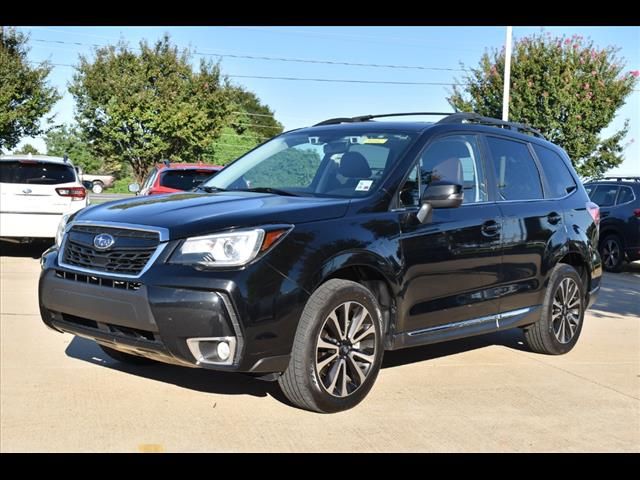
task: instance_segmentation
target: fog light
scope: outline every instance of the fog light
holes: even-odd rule
[[[224,341],[221,342],[217,344],[217,353],[218,357],[221,361],[225,361],[229,358],[231,351],[230,353],[230,348],[228,343]]]
[[[227,336],[229,337],[210,337],[188,338],[186,341],[187,345],[193,356],[197,365],[205,364],[218,365],[232,365],[235,359],[236,354],[237,342],[235,337]]]

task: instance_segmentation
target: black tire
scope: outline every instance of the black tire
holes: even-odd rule
[[[535,352],[553,355],[560,355],[568,352],[576,345],[582,329],[586,304],[585,287],[579,274],[571,265],[563,264],[557,264],[552,271],[542,307],[542,314],[540,320],[524,329],[524,335],[526,343],[531,350]],[[577,288],[576,297],[578,301],[577,306],[579,310],[576,316],[574,308],[558,309],[556,305],[561,302],[557,299],[563,295],[559,290],[565,285],[572,284]],[[563,332],[571,333],[570,339],[564,338]]]
[[[91,189],[93,193],[99,194],[103,192],[104,188],[104,184],[100,181],[94,181],[92,184]]]
[[[602,264],[605,271],[617,273],[622,270],[625,258],[624,246],[621,237],[615,234],[608,234],[600,243],[599,252],[602,260]]]
[[[115,360],[125,364],[134,365],[147,365],[152,364],[157,362],[149,358],[130,354],[102,345],[103,344],[98,344],[101,349],[110,357]]]
[[[278,379],[279,384],[286,397],[295,405],[301,408],[322,413],[331,413],[350,409],[362,401],[372,388],[378,374],[383,357],[382,320],[380,309],[375,297],[367,288],[355,282],[339,279],[332,279],[320,286],[309,298],[300,320],[295,337],[288,368]],[[335,328],[329,324],[331,314],[336,314],[340,317],[339,308],[344,312],[341,317],[348,319],[344,328],[344,339],[339,341],[347,342],[369,332],[366,341],[328,348],[321,361],[319,355],[322,348],[318,343],[321,339],[331,341],[336,340],[326,336],[330,329]],[[353,360],[360,358],[359,352],[364,352],[364,348],[373,360],[359,365]],[[320,366],[327,357],[336,357],[334,361],[321,368]],[[339,386],[335,381],[331,385],[331,378],[341,378]],[[361,325],[355,321],[356,316],[363,319]],[[375,330],[375,339],[368,338],[373,334],[371,327]],[[342,330],[342,323],[338,319],[338,328]],[[350,307],[356,312],[350,316]],[[356,325],[353,332],[350,325]],[[358,372],[364,375],[360,378]],[[346,391],[346,395],[340,396]]]

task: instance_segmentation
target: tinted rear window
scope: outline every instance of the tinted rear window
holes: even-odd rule
[[[14,161],[2,161],[0,164],[0,182],[5,183],[30,184],[40,184],[44,185],[51,184],[58,184],[76,182],[75,172],[72,166],[47,162],[33,161],[26,162]]]
[[[626,187],[622,186],[624,187],[620,187],[620,191],[616,202],[618,205],[633,201],[634,199],[634,195],[633,191],[630,187]]]
[[[555,152],[547,148],[534,144],[533,147],[539,159],[550,189],[547,196],[553,198],[558,198],[563,197],[570,193],[576,189],[576,184],[563,159]]]
[[[198,186],[206,179],[207,179],[217,172],[206,170],[170,170],[162,173],[160,184],[161,186],[174,189],[185,190],[185,191],[190,190]]]
[[[618,186],[612,185],[599,185],[595,190],[590,193],[590,199],[595,203],[601,207],[611,206],[614,205],[618,191]]]

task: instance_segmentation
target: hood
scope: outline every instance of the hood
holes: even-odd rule
[[[168,228],[171,239],[202,235],[230,228],[249,227],[277,223],[294,224],[338,218],[346,214],[349,203],[349,199],[280,196],[272,194],[233,191],[233,192],[201,193],[190,192],[163,195],[145,196],[94,205],[80,211],[73,220],[124,223]]]

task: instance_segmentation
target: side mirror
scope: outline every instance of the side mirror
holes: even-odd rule
[[[131,183],[133,184],[129,184],[128,189],[130,192],[135,193],[139,192],[140,191],[140,187],[138,183]]]
[[[457,208],[462,204],[464,197],[463,189],[462,185],[451,183],[442,182],[432,183],[427,187],[422,196],[421,202],[422,204],[417,214],[418,220],[422,223],[426,223],[430,221],[433,208]]]

